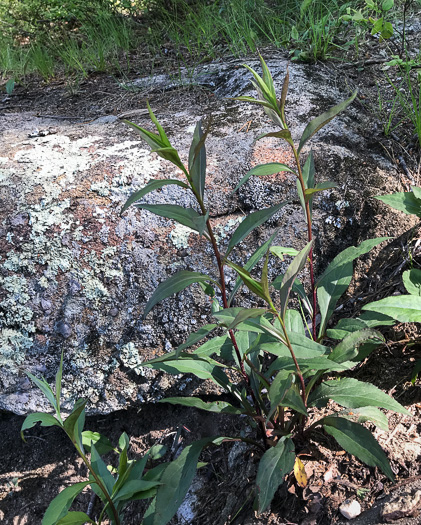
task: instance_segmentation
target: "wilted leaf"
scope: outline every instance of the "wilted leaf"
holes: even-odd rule
[[[307,477],[304,464],[302,462],[298,456],[297,456],[295,460],[294,469],[294,476],[297,482],[298,486],[302,487],[300,488],[305,488],[307,485]]]

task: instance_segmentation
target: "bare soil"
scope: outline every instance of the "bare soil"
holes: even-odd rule
[[[342,522],[337,508],[348,498],[358,499],[363,509],[374,509],[362,523],[382,523],[378,509],[397,492],[411,494],[419,485],[421,478],[421,380],[412,385],[409,381],[414,362],[421,357],[420,331],[417,325],[400,325],[386,332],[388,345],[376,351],[352,373],[352,377],[371,382],[392,395],[412,413],[413,417],[390,414],[390,433],[372,429],[391,462],[396,478],[395,486],[377,469],[367,467],[340,449],[330,437],[320,432],[309,442],[301,444],[300,457],[305,465],[309,482],[305,490],[299,487],[291,475],[275,497],[270,512],[256,519],[253,510],[253,485],[259,453],[251,447],[225,445],[204,451],[203,458],[209,465],[200,470],[194,519],[189,521],[187,515],[174,517],[173,524],[191,523],[199,525],[248,524],[315,524],[324,525]],[[24,418],[5,412],[0,417],[0,521],[6,525],[38,525],[50,501],[65,487],[74,482],[87,480],[86,471],[65,435],[55,428],[33,428],[25,444],[18,435]],[[73,122],[87,122],[96,118],[144,108],[148,97],[150,103],[174,108],[193,103],[209,103],[214,95],[208,90],[193,88],[161,93],[130,92],[121,88],[113,77],[98,74],[83,82],[74,90],[63,79],[43,86],[35,78],[24,86],[18,86],[12,96],[1,101],[0,112],[18,114],[28,110],[39,116],[55,117]],[[190,409],[159,404],[141,406],[105,416],[88,417],[85,428],[103,433],[115,444],[123,430],[130,436],[132,457],[137,458],[155,443],[168,444],[168,458],[174,451],[174,438],[179,429],[184,444],[207,435],[237,435],[244,426],[244,420],[226,416],[213,416]],[[386,150],[391,158],[402,165],[402,183],[407,187],[413,182],[418,183],[419,152],[410,133],[385,137],[379,123],[378,134],[367,138],[378,142],[380,148]],[[361,296],[371,300],[400,289],[401,259],[389,259],[376,266],[387,276],[375,289],[362,274],[355,280]],[[374,112],[377,93],[376,82],[381,78],[376,64],[359,70],[355,67],[343,68],[350,82],[360,87],[359,103],[363,111]],[[421,263],[421,255],[412,249],[420,234],[415,228],[402,240],[402,253],[412,252],[412,264],[418,268]],[[145,508],[143,502],[134,502],[128,507],[126,524],[139,524]],[[75,503],[74,509],[86,511],[92,495],[87,490]],[[402,524],[420,524],[421,517],[405,517],[395,522]]]

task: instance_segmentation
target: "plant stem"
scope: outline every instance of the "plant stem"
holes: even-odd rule
[[[98,485],[101,491],[104,495],[107,501],[107,504],[110,506],[116,525],[120,525],[120,520],[117,511],[109,494],[107,490],[100,479],[94,471],[91,465],[86,456],[79,447],[75,441],[71,438],[74,445],[77,451],[80,456]]]
[[[311,287],[313,307],[312,323],[313,337],[314,341],[317,341],[316,319],[317,313],[317,298],[314,273],[313,250],[312,246],[309,253],[309,263]],[[305,198],[305,185],[298,154],[295,147],[292,143],[290,148],[292,148],[298,173],[298,177],[304,200]],[[313,238],[312,233],[312,221],[309,201],[305,201],[305,209],[307,225],[307,230],[308,242],[311,242]]]

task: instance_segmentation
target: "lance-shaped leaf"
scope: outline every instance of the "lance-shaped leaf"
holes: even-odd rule
[[[167,403],[192,407],[202,410],[215,413],[237,414],[237,415],[246,413],[243,409],[237,408],[227,402],[222,401],[204,402],[200,398],[190,397],[172,397],[159,400],[162,403]]]
[[[373,339],[377,342],[384,342],[384,338],[381,333],[371,329],[366,328],[349,334],[336,346],[328,357],[329,359],[338,363],[342,363],[351,360],[357,356],[359,347],[366,342]]]
[[[121,501],[125,501],[135,499],[143,499],[141,493],[147,492],[146,498],[150,497],[150,489],[155,488],[161,484],[156,481],[149,481],[139,479],[128,481],[115,493],[112,500],[116,502]]]
[[[59,367],[56,374],[55,379],[55,386],[56,392],[55,394],[57,410],[58,417],[60,418],[60,408],[61,388],[62,376],[63,368],[63,364],[64,350],[62,350],[61,355]]]
[[[286,125],[285,112],[286,97],[287,97],[289,82],[289,69],[287,65],[287,67],[286,76],[285,76],[281,92],[281,97],[279,101],[278,99],[278,107],[279,107],[284,125]]]
[[[421,297],[414,295],[401,295],[399,296],[392,296],[366,305],[362,308],[365,310],[377,312],[393,318],[401,322],[421,322]]]
[[[224,366],[208,358],[201,357],[189,353],[190,357],[184,359],[180,357],[179,359],[153,363],[149,362],[144,365],[152,368],[162,370],[170,374],[175,375],[183,373],[190,373],[201,379],[208,379],[220,386],[229,390],[230,388],[230,382],[227,376],[220,367]]]
[[[200,328],[197,332],[191,333],[186,341],[182,344],[178,346],[175,352],[175,356],[178,357],[182,351],[198,342],[209,335],[211,331],[215,329],[217,325],[215,324],[209,324]]]
[[[85,451],[86,449],[89,453],[93,442],[99,454],[103,455],[115,449],[107,437],[97,432],[89,431],[82,431],[82,441]]]
[[[361,314],[358,318],[365,323],[367,327],[372,328],[380,326],[392,326],[396,323],[391,317],[375,312],[370,312],[368,311]]]
[[[309,202],[314,194],[328,189],[332,189],[337,187],[337,184],[331,181],[325,181],[327,182],[318,183],[314,188],[310,188],[306,189],[304,193],[306,202]]]
[[[230,100],[235,100],[247,102],[255,104],[261,105],[265,108],[269,108],[270,109],[273,107],[272,104],[264,100],[259,100],[254,98],[250,96],[241,96],[237,97],[234,97]]]
[[[280,301],[281,305],[280,314],[282,319],[284,319],[292,286],[296,278],[298,273],[303,269],[307,261],[308,256],[312,247],[313,242],[311,241],[305,246],[293,260],[289,266],[283,278],[282,284],[280,290]]]
[[[295,332],[305,337],[305,330],[302,317],[299,311],[290,309],[285,312],[286,313],[284,322],[287,333]]]
[[[168,204],[154,204],[138,203],[136,207],[147,210],[159,216],[175,220],[181,224],[188,227],[202,235],[206,228],[206,222],[208,218],[208,214],[204,215],[200,215],[197,211],[191,208],[184,208],[178,205]]]
[[[277,229],[266,242],[258,248],[256,250],[252,255],[244,266],[244,270],[249,271],[254,268],[257,264],[267,252],[271,244],[278,233]],[[228,305],[230,305],[233,298],[240,287],[242,282],[241,277],[237,277],[234,287],[228,299]]]
[[[326,112],[312,120],[306,127],[301,138],[298,149],[298,155],[302,148],[308,140],[324,126],[327,124],[341,112],[344,110],[350,105],[357,95],[358,91],[355,91],[351,97],[337,105],[332,108]]]
[[[341,364],[333,362],[326,357],[328,356],[318,356],[313,358],[296,358],[300,368],[303,373],[310,370],[323,371],[342,371],[347,370],[356,365],[352,362],[346,362]],[[267,371],[267,375],[270,376],[278,370],[283,370],[296,371],[295,364],[290,356],[278,357],[273,363],[272,363]]]
[[[201,122],[199,121],[196,126],[194,131],[193,138],[189,153],[189,171],[192,183],[193,186],[202,199],[204,195],[206,174],[206,154],[205,141],[209,130],[209,126],[204,134],[201,127]]]
[[[404,272],[402,276],[403,282],[406,289],[410,294],[417,296],[421,296],[421,270],[416,269],[412,269]]]
[[[288,334],[291,345],[297,358],[313,358],[328,353],[328,348],[314,341],[299,333],[290,333]],[[265,351],[281,357],[290,356],[289,348],[283,343],[277,343],[264,343],[260,345],[260,348]]]
[[[130,205],[144,197],[147,194],[151,192],[161,188],[167,185],[177,185],[186,189],[188,189],[188,185],[181,181],[176,179],[163,179],[161,180],[157,179],[153,179],[148,182],[144,187],[131,195],[124,205],[120,213],[121,216],[124,212]]]
[[[88,481],[76,483],[66,488],[53,499],[47,509],[42,521],[42,525],[55,525],[60,519],[66,515],[68,510],[76,497],[86,486],[90,484],[89,480]]]
[[[270,162],[272,163],[262,164],[258,165],[249,170],[246,174],[240,181],[237,185],[232,192],[233,193],[238,190],[241,186],[245,184],[251,176],[264,176],[278,174],[276,173],[287,171],[285,172],[296,173],[286,165],[282,163],[276,162]]]
[[[387,458],[380,446],[369,430],[357,423],[355,423],[344,418],[336,417],[331,416],[323,419],[323,427],[326,432],[334,437],[341,447],[351,454],[355,456],[369,466],[376,466],[380,468],[389,479],[394,480],[394,476]]]
[[[270,299],[266,294],[260,282],[255,279],[251,276],[249,272],[242,267],[226,259],[225,263],[236,271],[247,288],[258,296],[265,300],[265,301],[269,301]]]
[[[412,385],[415,385],[418,375],[421,373],[421,359],[417,360],[414,367],[412,371],[411,380]]]
[[[333,312],[337,302],[348,287],[351,281],[353,273],[353,266],[352,262],[358,257],[368,252],[375,246],[388,239],[388,237],[381,237],[383,238],[370,239],[363,242],[357,247],[349,247],[336,256],[319,279],[316,285],[317,289],[317,295],[321,317],[321,323],[319,331],[319,336],[323,336],[328,321]]]
[[[275,246],[274,246],[270,248],[270,252],[281,259],[282,261],[284,260],[283,256],[285,255],[294,257],[298,255],[299,253],[296,249],[287,247]]]
[[[339,320],[338,324],[332,329],[329,329],[325,332],[327,336],[332,339],[341,340],[343,339],[351,333],[367,328],[367,324],[363,320],[359,319],[349,318],[344,318]]]
[[[281,402],[283,401],[288,390],[291,387],[293,380],[292,370],[281,370],[276,376],[271,385],[269,391],[269,398],[271,403],[269,412],[268,412],[266,421],[268,421],[274,413]]]
[[[391,397],[370,383],[365,383],[352,378],[345,378],[338,380],[332,380],[326,381],[317,387],[310,395],[308,401],[309,406],[324,407],[330,398],[346,408],[357,408],[367,406],[373,406],[383,408],[407,415],[411,415],[404,407]]]
[[[356,419],[358,423],[363,423],[369,421],[375,424],[379,428],[385,431],[389,431],[387,416],[376,407],[362,407],[357,409],[344,410],[339,413],[340,416],[351,420]]]
[[[52,406],[57,411],[59,407],[57,405],[56,398],[50,386],[43,377],[39,379],[28,371],[25,371],[25,373],[36,385],[43,393],[48,400]]]
[[[258,317],[265,314],[268,310],[261,308],[251,308],[247,309],[243,307],[240,312],[236,316],[229,326],[228,325],[227,330],[232,330],[240,324],[248,319]]]
[[[230,441],[230,438],[205,438],[195,442],[185,448],[177,459],[168,464],[160,478],[160,485],[157,492],[155,510],[152,520],[148,520],[146,524],[161,525],[168,523],[175,514],[182,502],[190,486],[196,472],[199,456],[203,448],[208,444],[213,443],[218,445],[224,441]]]
[[[406,214],[412,214],[421,217],[421,198],[416,197],[413,192],[403,192],[387,195],[374,197],[377,199],[387,204],[393,208],[400,211],[404,212]]]
[[[226,254],[227,257],[233,248],[241,242],[244,238],[248,236],[250,232],[265,222],[287,204],[287,202],[283,202],[281,203],[269,208],[266,208],[250,214],[241,222],[233,234],[229,242]]]
[[[24,442],[26,441],[24,435],[24,431],[33,427],[38,423],[45,427],[53,426],[57,426],[62,427],[61,423],[56,419],[53,415],[44,413],[34,413],[27,416],[24,421],[21,428],[21,436]]]
[[[87,523],[96,524],[86,513],[82,512],[70,512],[59,520],[55,525],[84,525]]]
[[[304,185],[305,190],[313,188],[314,186],[315,169],[313,152],[311,150],[302,169],[302,174]],[[304,212],[306,211],[305,198],[301,184],[298,178],[296,182],[298,195]],[[310,213],[312,210],[312,199],[310,196]]]
[[[179,292],[188,286],[194,283],[210,281],[214,282],[211,278],[203,274],[186,270],[179,271],[160,284],[156,289],[146,305],[144,313],[144,318],[148,314],[153,307],[159,302],[172,295]]]
[[[265,511],[272,500],[277,489],[283,482],[285,476],[289,474],[294,467],[295,457],[295,451],[293,442],[290,438],[285,436],[280,438],[276,446],[269,449],[265,452],[260,461],[256,478],[257,498],[257,512],[259,514]]]
[[[293,147],[294,143],[292,139],[290,131],[287,129],[282,129],[282,130],[275,132],[273,132],[265,133],[257,137],[255,141],[261,140],[261,139],[270,137],[283,139]],[[296,175],[295,171],[294,172]]]
[[[224,335],[224,336],[215,337],[205,343],[198,348],[194,352],[195,354],[201,356],[210,356],[213,354],[222,355],[226,354],[230,354],[233,348],[231,340],[229,336]]]

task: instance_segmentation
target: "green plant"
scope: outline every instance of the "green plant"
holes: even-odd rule
[[[160,400],[167,403],[186,405],[211,412],[247,415],[260,434],[260,440],[240,438],[259,448],[262,454],[256,476],[256,509],[260,514],[267,508],[284,477],[295,467],[296,476],[301,475],[300,462],[294,451],[318,426],[336,439],[340,446],[370,466],[377,466],[392,480],[393,474],[385,454],[369,430],[359,423],[368,420],[387,430],[387,419],[378,407],[409,414],[401,405],[373,385],[348,378],[323,380],[325,375],[349,370],[384,340],[374,327],[394,322],[390,318],[369,313],[354,319],[341,319],[334,328],[327,328],[338,301],[352,280],[353,261],[387,238],[368,239],[356,247],[348,248],[334,258],[323,273],[316,279],[313,257],[312,209],[314,194],[335,186],[332,182],[316,183],[313,154],[309,153],[303,166],[299,158],[304,146],[314,134],[348,106],[355,99],[357,93],[307,124],[297,148],[292,138],[285,115],[289,76],[287,71],[279,100],[266,63],[261,58],[262,76],[248,66],[259,98],[238,96],[237,100],[261,105],[278,129],[261,137],[275,137],[287,142],[295,159],[295,168],[276,162],[255,166],[239,182],[234,192],[252,176],[272,175],[281,171],[289,172],[296,176],[298,194],[307,222],[307,244],[299,251],[290,247],[272,246],[276,232],[258,248],[243,266],[238,263],[235,249],[257,227],[275,215],[287,203],[283,202],[248,215],[235,230],[223,253],[217,242],[205,199],[206,181],[206,155],[205,142],[210,126],[204,132],[200,123],[196,126],[186,167],[148,105],[150,117],[159,133],[153,133],[131,122],[126,121],[157,154],[180,169],[185,179],[153,180],[130,197],[122,209],[122,214],[133,202],[139,208],[180,223],[206,239],[212,248],[216,264],[215,276],[184,270],[177,272],[159,285],[147,303],[144,312],[145,317],[158,302],[196,282],[211,299],[214,322],[203,326],[175,350],[141,365],[173,374],[188,373],[213,382],[230,395],[231,401],[206,402],[196,397],[174,397]],[[184,208],[176,204],[150,204],[141,201],[147,194],[166,185],[177,185],[192,195],[196,202],[196,208]],[[269,280],[269,258],[294,254],[294,258],[283,275]],[[261,306],[252,308],[232,307],[232,301],[241,285],[245,285]],[[309,413],[328,404],[330,399],[342,406],[341,410],[308,424]],[[234,287],[228,291],[225,279],[225,267],[233,269],[239,275]],[[298,276],[306,266],[310,275],[308,296]],[[301,305],[299,310],[289,309],[289,299],[293,292]],[[257,278],[250,272],[263,260],[261,277]],[[185,350],[208,337],[212,337],[190,353]],[[216,329],[223,330],[223,335],[211,336]]]
[[[347,14],[342,16],[343,21],[350,21],[357,25],[362,26],[365,28],[371,28],[371,35],[379,34],[382,40],[389,39],[393,34],[393,24],[387,19],[387,15],[394,6],[394,0],[385,0],[381,1],[373,0],[365,0],[365,7],[361,9],[357,9],[347,8]]]
[[[13,93],[15,85],[15,81],[14,78],[11,78],[6,82],[5,87],[6,94],[10,96]]]
[[[106,437],[96,432],[84,430],[86,400],[79,399],[65,420],[61,408],[61,387],[63,364],[63,353],[55,380],[55,394],[44,378],[40,379],[27,372],[30,378],[44,394],[54,410],[54,415],[49,413],[34,413],[26,417],[21,428],[21,436],[25,441],[24,432],[39,423],[44,427],[58,426],[66,433],[89,472],[89,480],[70,485],[58,494],[49,505],[43,518],[42,525],[83,525],[87,523],[100,525],[106,515],[113,525],[123,524],[124,510],[131,501],[153,498],[144,516],[143,525],[165,524],[172,518],[185,496],[197,467],[202,465],[197,463],[199,454],[204,447],[212,443],[218,444],[230,438],[206,438],[186,447],[178,458],[171,462],[162,463],[152,468],[151,461],[161,459],[166,453],[165,445],[155,445],[139,460],[129,460],[129,438],[125,432],[120,437],[118,447],[114,447]],[[69,511],[74,500],[88,485],[102,502],[102,509],[97,520],[80,511]],[[110,452],[115,452],[118,458],[117,466],[107,465],[100,456]],[[157,487],[162,487],[158,496]]]

